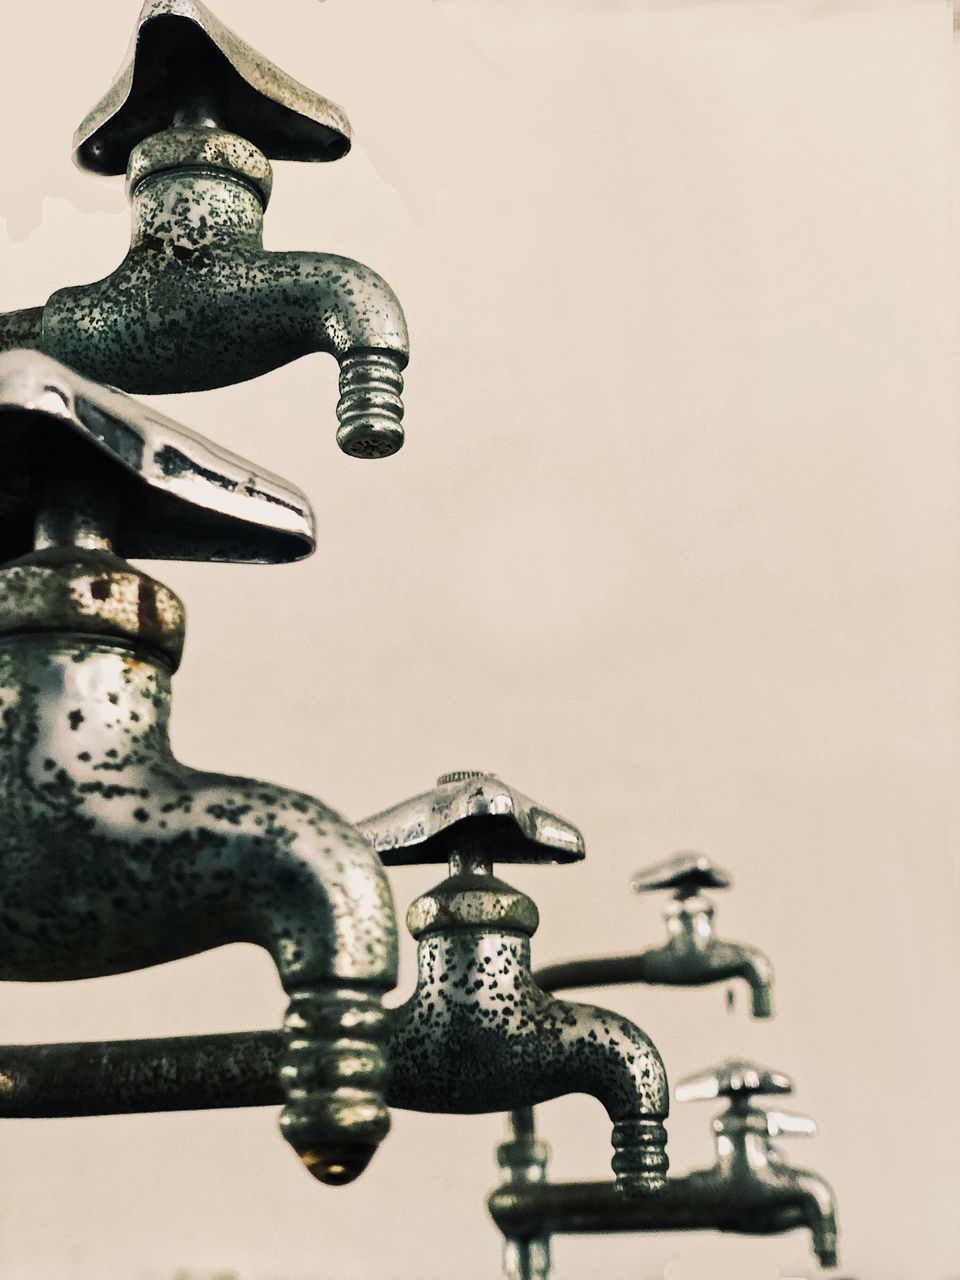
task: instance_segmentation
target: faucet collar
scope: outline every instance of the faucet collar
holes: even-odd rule
[[[0,640],[14,635],[59,633],[93,635],[151,652],[173,672],[180,665],[185,633],[185,611],[180,599],[168,588],[108,551],[58,547],[35,551],[0,568]]]
[[[130,153],[126,180],[128,197],[132,199],[143,183],[161,173],[173,171],[195,172],[226,176],[251,188],[257,196],[264,211],[268,203],[272,188],[272,168],[266,156],[250,141],[221,128],[185,124],[166,129],[143,140]]]
[[[407,912],[407,927],[416,940],[428,935],[483,931],[532,937],[539,924],[539,915],[535,904],[529,897],[490,874],[468,871],[451,876],[413,902]]]

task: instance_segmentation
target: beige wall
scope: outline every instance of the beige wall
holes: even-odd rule
[[[396,286],[412,327],[407,448],[389,463],[357,464],[334,447],[336,365],[314,357],[247,386],[164,402],[174,416],[300,483],[315,501],[321,534],[317,556],[292,568],[159,567],[190,608],[189,646],[176,686],[175,746],[186,761],[295,784],[358,818],[460,767],[488,767],[583,825],[589,858],[581,867],[515,870],[541,907],[539,960],[640,947],[660,938],[658,904],[627,895],[629,872],[682,846],[706,849],[738,877],[718,917],[725,933],[765,947],[777,966],[780,1016],[767,1026],[725,1011],[722,991],[600,993],[654,1035],[674,1079],[730,1055],[754,1056],[796,1076],[796,1105],[818,1117],[822,1136],[790,1153],[834,1182],[842,1212],[844,1275],[866,1280],[954,1280],[959,1276],[956,967],[960,466],[951,236],[949,8],[939,0],[330,1],[216,0],[217,13],[269,56],[349,109],[358,139],[349,161],[324,169],[278,165],[267,233],[270,247],[321,247],[367,260]],[[363,1179],[341,1192],[315,1187],[277,1135],[272,1112],[4,1124],[0,1129],[0,1275],[5,1280],[171,1280],[178,1269],[232,1269],[245,1280],[493,1280],[499,1245],[482,1209],[502,1120],[395,1115],[394,1132]],[[105,274],[123,251],[128,227],[120,186],[73,173],[70,132],[114,74],[136,14],[135,0],[36,0],[6,10],[1,98],[7,171],[0,195],[3,306],[38,304],[56,286]],[[3,988],[3,1037],[20,1040],[195,1032],[278,1023],[282,993],[264,955],[239,947],[143,973],[83,984]],[[559,1241],[556,1280],[695,1280],[815,1275],[804,1236],[762,1241],[686,1236]],[[575,1097],[542,1109],[558,1176],[604,1176],[609,1126],[595,1102]],[[708,1159],[710,1107],[685,1107],[670,1121],[674,1169]],[[436,872],[414,867],[392,877],[400,911]],[[405,946],[401,992],[412,986],[412,947]]]

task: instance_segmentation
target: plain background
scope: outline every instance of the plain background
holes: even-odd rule
[[[956,132],[947,5],[941,0],[390,0],[216,0],[218,16],[288,71],[347,107],[357,138],[350,158],[330,167],[277,165],[267,245],[351,254],[383,272],[403,300],[412,332],[406,448],[390,462],[357,463],[335,448],[336,364],[317,356],[238,388],[162,401],[174,416],[305,487],[317,507],[320,540],[313,560],[287,568],[153,566],[189,606],[188,651],[176,683],[174,745],[188,763],[269,778],[311,791],[355,819],[418,791],[447,769],[487,767],[583,826],[589,859],[576,868],[516,868],[511,878],[541,906],[538,961],[641,948],[661,939],[660,903],[628,894],[629,873],[684,846],[707,850],[737,877],[718,907],[721,933],[765,948],[777,968],[778,1019],[755,1025],[718,990],[597,992],[653,1035],[674,1079],[737,1054],[789,1071],[822,1133],[789,1153],[834,1183],[842,1220],[843,1275],[865,1280],[946,1280],[960,1276],[956,892],[960,505],[950,147]],[[362,1180],[344,1191],[314,1186],[277,1134],[272,1111],[3,1124],[0,1130],[0,1275],[5,1280],[166,1280],[220,1269],[249,1280],[490,1280],[498,1274],[498,1240],[483,1211],[503,1120],[395,1114],[393,1133]],[[56,287],[107,274],[129,238],[122,185],[72,170],[70,132],[112,80],[137,15],[135,0],[36,0],[4,14],[3,306],[37,305]],[[87,983],[3,988],[3,1036],[13,1041],[131,1036],[277,1025],[284,1001],[266,955],[240,946],[147,972]],[[557,1241],[556,1280],[697,1280],[816,1275],[805,1234],[762,1240],[677,1235]],[[541,1110],[558,1177],[604,1177],[609,1125],[594,1101],[570,1097]],[[678,1107],[669,1127],[674,1170],[710,1160],[710,1106]],[[399,913],[437,874],[415,867],[392,876]],[[412,945],[406,938],[399,997],[413,986]]]

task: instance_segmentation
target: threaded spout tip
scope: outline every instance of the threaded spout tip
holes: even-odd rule
[[[353,353],[342,360],[339,384],[340,398],[337,409],[339,424],[337,438],[340,448],[350,456],[361,458],[380,458],[389,456],[398,451],[404,442],[402,422],[404,407],[402,399],[403,381],[400,363],[396,354],[388,351]]]

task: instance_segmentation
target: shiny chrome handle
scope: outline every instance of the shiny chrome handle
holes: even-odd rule
[[[802,1114],[777,1110],[766,1112],[767,1128],[769,1136],[773,1137],[790,1136],[816,1136],[818,1129],[817,1125],[813,1118]]]
[[[122,557],[264,564],[294,561],[310,554],[315,546],[314,519],[307,498],[298,488],[216,445],[124,393],[99,385],[39,351],[17,349],[0,354],[0,436],[4,456],[3,502],[0,508],[0,563],[20,557],[36,546],[91,545],[91,520],[112,510],[113,516],[97,536],[97,543]],[[93,485],[85,501],[101,510],[78,510],[68,490],[87,480]],[[90,528],[80,528],[79,515]]]
[[[682,1102],[721,1098],[740,1099],[769,1094],[784,1094],[792,1092],[793,1082],[787,1075],[749,1062],[732,1060],[708,1071],[687,1077],[676,1085],[675,1094],[677,1101]]]
[[[540,806],[490,773],[469,770],[442,774],[433,789],[400,803],[357,824],[386,865],[445,863],[458,856],[490,863],[564,863],[582,860],[585,855],[583,838],[578,829],[564,819]]]
[[[693,897],[700,889],[707,888],[724,889],[732,886],[733,880],[731,876],[705,855],[692,851],[682,851],[637,873],[631,879],[631,889],[637,893],[673,889],[678,898]]]

